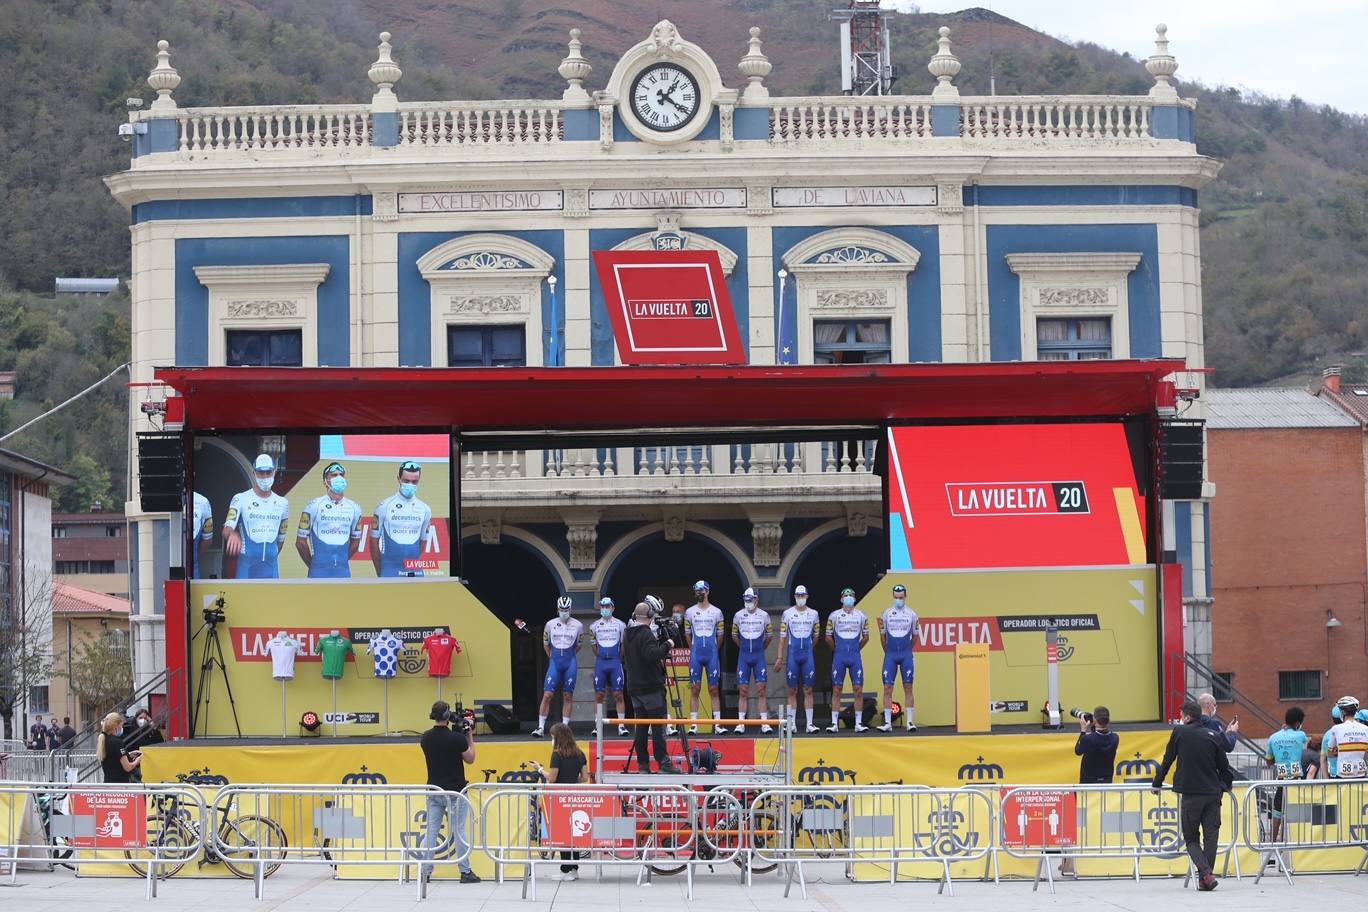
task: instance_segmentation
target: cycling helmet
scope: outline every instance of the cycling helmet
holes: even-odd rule
[[[704,580],[699,579],[694,585],[693,590],[696,592],[710,592],[710,585]]]
[[[906,594],[906,587],[901,584],[896,584],[892,589],[893,594],[897,595],[898,593]]]
[[[649,607],[653,616],[658,616],[664,614],[664,606],[662,600],[653,595],[646,595],[643,600]]]
[[[614,608],[615,604],[613,600],[609,597],[605,597],[599,600],[600,607]]]
[[[743,601],[751,601],[758,600],[758,596],[755,589],[748,587],[743,594]]]
[[[557,610],[560,611],[570,610],[573,606],[573,602],[570,596],[564,595],[557,599],[556,606]]]
[[[800,584],[795,588],[794,592],[795,596],[805,596],[809,594],[808,590],[806,586]]]
[[[1359,700],[1355,697],[1347,695],[1340,698],[1336,703],[1336,707],[1341,711],[1341,715],[1346,716],[1353,715],[1361,705]]]
[[[843,598],[848,596],[852,597],[856,597],[855,589],[848,587],[843,589],[841,593],[841,597]]]

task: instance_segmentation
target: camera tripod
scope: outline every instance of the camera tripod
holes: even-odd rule
[[[222,676],[237,735],[241,738],[242,734],[230,681],[228,675],[217,623],[206,619],[198,632],[192,637],[192,641],[202,633],[206,633],[196,687],[195,705],[191,723],[191,735],[195,733],[196,727],[210,708],[212,697],[212,673],[216,667]]]

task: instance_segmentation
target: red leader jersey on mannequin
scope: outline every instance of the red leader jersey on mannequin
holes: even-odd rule
[[[443,678],[450,675],[452,656],[461,651],[460,643],[455,637],[445,633],[434,633],[423,641],[422,650],[427,652],[429,656],[429,676]]]

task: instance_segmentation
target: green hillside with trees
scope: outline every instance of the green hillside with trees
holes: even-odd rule
[[[5,202],[5,243],[0,245],[0,370],[19,370],[19,397],[0,408],[0,429],[7,429],[79,390],[127,358],[127,295],[96,301],[48,296],[55,276],[129,275],[127,215],[107,196],[99,177],[126,167],[128,147],[115,136],[128,96],[152,97],[144,82],[158,38],[169,39],[183,82],[175,95],[181,106],[363,101],[371,94],[365,75],[379,30],[391,30],[405,75],[397,91],[405,100],[513,96],[558,97],[563,84],[556,72],[568,27],[581,26],[594,71],[588,87],[601,87],[615,58],[664,15],[710,50],[733,85],[748,26],[760,24],[774,71],[767,82],[775,93],[813,94],[837,92],[835,26],[826,19],[833,0],[578,0],[451,0],[334,0],[4,0],[0,26],[0,78],[0,196]],[[1299,381],[1366,348],[1368,325],[1368,120],[1296,98],[1281,100],[1184,82],[1179,91],[1198,100],[1199,149],[1227,163],[1218,181],[1202,195],[1207,361],[1222,386]],[[1138,60],[1087,43],[1065,44],[980,8],[956,14],[895,16],[892,37],[902,92],[925,94],[934,82],[925,70],[939,25],[950,25],[964,69],[956,81],[965,94],[986,94],[991,73],[999,94],[1143,94],[1152,82]],[[126,473],[125,393],[113,382],[103,392],[5,445],[76,470],[89,483],[63,495],[62,508],[83,510],[96,495],[123,499]],[[1182,64],[1182,23],[1173,22],[1170,35]]]

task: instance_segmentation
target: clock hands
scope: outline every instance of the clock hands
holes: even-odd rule
[[[662,99],[672,105],[680,111],[686,114],[690,113],[690,109],[681,104],[671,96],[667,96]]]

